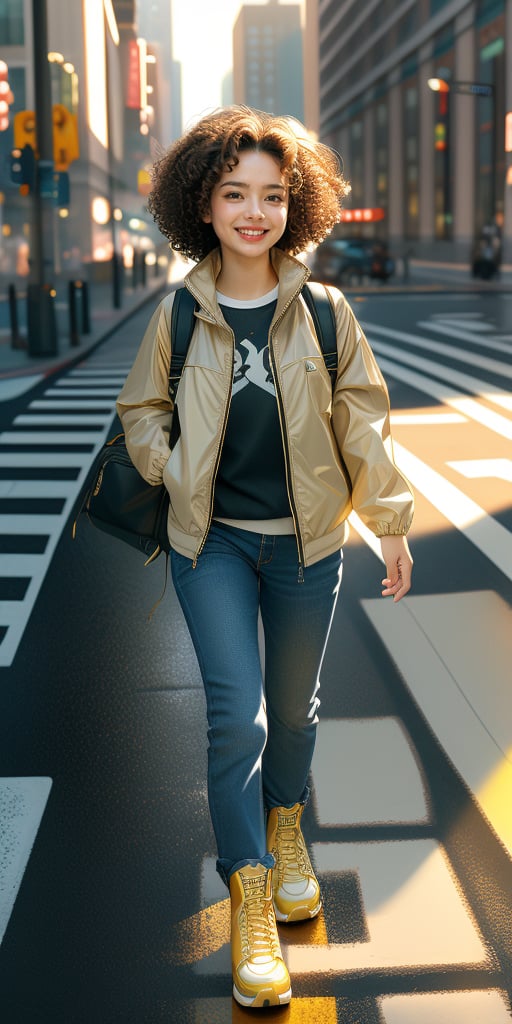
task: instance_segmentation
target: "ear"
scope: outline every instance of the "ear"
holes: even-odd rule
[[[209,210],[205,213],[201,215],[201,218],[204,223],[210,223],[212,222],[212,218],[210,210],[208,209]]]

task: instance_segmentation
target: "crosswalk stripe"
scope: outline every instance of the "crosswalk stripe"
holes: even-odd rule
[[[477,401],[468,397],[453,387],[447,387],[431,377],[408,369],[386,355],[380,355],[378,361],[382,371],[395,379],[401,380],[409,384],[417,390],[434,397],[440,402],[451,407],[465,416],[478,422],[504,437],[512,438],[512,422],[501,415],[489,410]],[[393,351],[387,346],[372,342],[375,351],[386,352]]]
[[[451,368],[402,350],[397,354],[396,349],[385,342],[381,342],[372,338],[371,344],[376,353],[390,354],[394,358],[398,357],[401,363],[415,367],[426,372],[432,380],[431,375],[446,381],[458,388],[462,387],[478,396],[502,407],[508,410],[512,408],[512,396],[503,389],[498,388],[491,384]],[[489,413],[489,419],[497,416],[496,423],[503,425],[504,436],[512,436],[512,427],[509,421],[495,413]],[[378,365],[382,365],[380,358]]]
[[[0,534],[23,535],[49,535],[62,526],[63,515],[43,515],[37,514],[12,516],[0,514]]]
[[[365,327],[370,331],[388,337],[406,341],[418,348],[429,352],[447,356],[457,361],[483,369],[495,374],[512,378],[512,366],[508,363],[465,350],[416,335],[400,331],[396,331],[374,324],[365,323]],[[424,327],[429,325],[423,323]]]
[[[451,325],[447,326],[429,321],[419,321],[418,326],[422,328],[426,328],[436,333],[453,337],[463,341],[467,344],[483,346],[499,351],[510,354],[510,344],[507,343],[507,336],[503,335],[488,337],[484,339],[480,337],[471,337],[471,332],[466,330],[459,330]]]
[[[19,432],[7,431],[0,433],[0,445],[23,445],[32,444],[36,445],[57,444],[67,445],[84,444],[96,444],[102,433],[101,426],[97,431],[80,433],[67,431],[57,432],[46,431],[30,432],[19,431]]]
[[[2,826],[0,833],[0,943],[2,942],[7,926],[44,812],[52,784],[52,779],[45,777],[26,777],[22,778],[0,778],[0,819]]]
[[[77,489],[76,483],[69,481],[47,480],[0,480],[0,497],[5,498],[69,498],[74,497]]]
[[[64,408],[78,410],[90,410],[92,411],[109,409],[112,416],[112,410],[115,403],[111,399],[107,399],[103,402],[95,399],[78,399],[74,398],[65,401],[53,399],[41,399],[32,401],[29,405],[29,409],[46,410],[55,410]]]
[[[13,422],[13,426],[36,426],[36,425],[57,427],[60,426],[68,426],[91,425],[91,422],[97,421],[100,425],[99,429],[103,429],[103,424],[111,421],[111,414],[98,414],[92,411],[88,415],[84,414],[81,415],[65,414],[57,416],[54,414],[28,414],[17,416]]]
[[[32,468],[49,469],[61,467],[74,467],[78,469],[90,465],[92,453],[86,452],[67,453],[63,452],[4,452],[0,451],[0,467],[25,469]]]
[[[67,388],[63,387],[59,389],[55,387],[50,387],[44,394],[49,397],[76,397],[80,395],[84,397],[93,397],[107,399],[111,398],[116,399],[119,393],[119,389],[84,387],[80,387],[80,390],[71,388]]]

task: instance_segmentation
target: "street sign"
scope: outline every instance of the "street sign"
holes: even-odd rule
[[[494,89],[493,86],[481,83],[467,82],[450,82],[450,91],[470,95],[489,97],[493,96]]]

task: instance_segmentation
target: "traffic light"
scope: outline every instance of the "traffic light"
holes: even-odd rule
[[[9,126],[9,107],[14,101],[14,96],[10,87],[8,79],[8,66],[5,61],[0,60],[0,131],[6,130]]]
[[[31,147],[37,157],[37,145],[36,122],[35,112],[30,110],[25,110],[17,113],[14,117],[13,123],[14,127],[14,143],[15,149],[22,150],[27,145]]]
[[[12,182],[19,185],[23,195],[28,193],[34,184],[35,178],[35,157],[34,152],[31,146],[27,144],[21,149],[16,148],[11,151],[11,165],[10,169]]]
[[[69,111],[63,104],[53,104],[53,150],[55,171],[66,171],[70,163],[80,157],[79,148],[77,116]]]

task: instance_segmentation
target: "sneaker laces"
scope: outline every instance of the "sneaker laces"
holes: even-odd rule
[[[275,922],[271,900],[266,894],[266,875],[261,875],[261,884],[256,886],[253,884],[249,892],[245,891],[244,907],[245,913],[243,917],[242,939],[244,950],[244,955],[252,960],[260,963],[275,959],[276,948],[275,929]]]
[[[277,855],[276,863],[278,878],[278,886],[303,882],[305,876],[312,875],[313,871],[302,833],[299,827],[277,827],[276,839]]]

